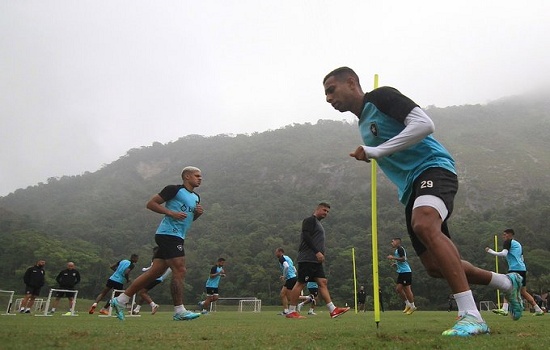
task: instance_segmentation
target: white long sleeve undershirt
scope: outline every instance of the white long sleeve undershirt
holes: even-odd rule
[[[495,256],[504,257],[506,257],[508,253],[508,250],[506,249],[501,250],[503,251],[498,252],[493,250],[489,248],[486,252]]]
[[[404,121],[406,127],[398,134],[392,138],[376,147],[363,146],[368,158],[372,158],[376,159],[384,157],[407,148],[412,145],[417,143],[435,131],[435,127],[433,122],[429,116],[419,107],[415,107],[407,116]]]

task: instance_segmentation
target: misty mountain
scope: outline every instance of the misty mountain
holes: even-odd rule
[[[141,265],[148,265],[155,230],[161,217],[145,209],[145,203],[166,185],[181,183],[180,171],[186,165],[198,166],[203,172],[203,184],[197,190],[206,213],[195,222],[186,242],[188,269],[187,288],[192,296],[202,293],[209,266],[220,256],[226,256],[228,275],[220,288],[230,294],[245,293],[276,302],[278,293],[277,266],[272,250],[282,245],[293,258],[297,247],[302,219],[310,215],[318,201],[328,201],[332,207],[331,214],[324,223],[328,236],[329,255],[327,269],[331,274],[331,292],[341,299],[351,297],[353,288],[350,284],[350,249],[356,246],[359,266],[365,284],[369,282],[371,221],[370,184],[370,164],[354,161],[348,155],[361,141],[355,123],[321,120],[314,124],[295,124],[276,130],[248,135],[186,136],[166,144],[159,143],[130,150],[124,156],[95,172],[50,179],[45,183],[19,190],[0,198],[0,241],[4,247],[3,256],[14,248],[24,252],[10,260],[0,274],[15,289],[19,284],[17,275],[42,255],[51,261],[52,269],[61,268],[66,260],[78,255],[80,267],[88,270],[82,287],[84,295],[91,295],[109,277],[105,267],[111,262],[138,251],[142,256]],[[461,230],[455,241],[459,245],[487,245],[505,226],[519,224],[528,240],[523,247],[542,248],[535,243],[539,228],[540,215],[550,214],[542,209],[532,213],[528,222],[508,222],[519,209],[528,211],[533,200],[543,208],[550,185],[550,105],[547,98],[510,97],[485,105],[426,108],[436,125],[435,137],[442,142],[455,158],[459,175],[460,187],[451,224]],[[396,235],[406,235],[402,205],[398,202],[395,187],[378,171],[378,215],[381,249],[389,252],[388,239]],[[469,257],[490,267],[491,261],[474,247]],[[423,291],[426,298],[435,298],[444,285],[436,281],[437,289]],[[393,271],[384,264],[389,290],[391,294]],[[26,249],[25,240],[49,249]],[[420,263],[413,258],[414,269],[421,270]],[[539,259],[544,266],[548,257],[543,253]],[[14,234],[24,238],[21,243],[14,240]],[[540,276],[549,273],[541,267]]]

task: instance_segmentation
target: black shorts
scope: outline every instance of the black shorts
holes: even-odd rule
[[[407,228],[415,252],[419,255],[426,251],[426,247],[422,243],[417,237],[412,228],[412,209],[416,198],[425,195],[432,195],[441,199],[444,203],[448,211],[447,218],[444,219],[441,226],[441,231],[450,238],[450,234],[447,224],[447,220],[452,214],[454,203],[454,198],[458,190],[458,180],[456,174],[442,168],[429,168],[417,177],[413,185],[413,190],[405,211]]]
[[[122,283],[117,282],[110,279],[109,278],[106,284],[106,287],[108,287],[112,289],[119,290],[124,290],[124,287]]]
[[[511,273],[514,272],[518,274],[523,278],[522,282],[522,286],[525,287],[526,287],[526,277],[527,271],[517,271],[511,270],[507,272]]]
[[[57,291],[55,297],[58,298],[66,297],[69,298],[74,298],[75,292],[65,292]],[[73,288],[67,288],[61,287],[58,289],[63,289],[68,290]]]
[[[297,278],[295,277],[288,279],[285,282],[284,287],[289,290],[292,290],[295,284],[296,284]]]
[[[25,294],[30,294],[34,296],[38,296],[40,295],[41,287],[35,287],[27,285],[25,287]]]
[[[147,285],[144,289],[148,290],[147,291],[151,290],[159,284],[163,282],[156,279],[155,280]]]
[[[155,234],[155,241],[159,248],[154,257],[152,258],[156,258],[165,260],[185,256],[184,245],[184,239],[176,236],[161,234]]]
[[[315,299],[318,295],[318,288],[308,288],[309,293],[315,297]]]
[[[404,273],[399,273],[396,282],[398,284],[402,284],[400,285],[407,286],[412,285],[412,272],[406,272]]]
[[[322,263],[304,262],[298,262],[298,281],[302,283],[306,283],[309,281],[316,281],[316,278],[326,278]]]
[[[219,289],[218,288],[206,287],[206,292],[207,296],[211,296],[220,294],[219,293]]]

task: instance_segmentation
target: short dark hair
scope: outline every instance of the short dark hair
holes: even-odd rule
[[[513,229],[509,228],[507,229],[506,229],[502,232],[507,233],[513,235],[515,235],[515,233]]]
[[[227,261],[223,258],[220,258],[216,261],[221,262]]]
[[[323,207],[328,208],[330,209],[331,207],[329,206],[331,205],[325,202],[322,202],[318,204],[318,207]]]
[[[349,77],[351,76],[352,77],[356,80],[358,85],[360,85],[360,83],[358,75],[351,68],[347,67],[343,66],[345,67],[340,67],[335,69],[326,75],[323,80],[323,84],[332,76],[340,80],[344,80]]]

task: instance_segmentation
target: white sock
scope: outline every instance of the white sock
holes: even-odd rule
[[[186,311],[184,305],[183,307],[183,303],[182,305],[174,306],[174,310],[176,314],[179,313],[184,313],[182,312]]]
[[[535,311],[540,313],[541,311],[542,313],[542,310],[537,303],[536,305],[535,303],[534,307]]]
[[[405,302],[406,306],[411,307],[411,303],[407,300],[405,300]]]
[[[289,305],[289,307],[288,312],[289,312],[291,313],[296,311],[296,306],[294,305]]]
[[[414,309],[416,308],[414,302],[412,302],[411,304],[410,302],[410,307]]]
[[[502,310],[507,311],[508,311],[508,303],[506,302],[505,301],[502,305]]]
[[[476,306],[471,289],[466,291],[454,294],[455,300],[457,304],[459,316],[463,316],[467,313],[477,318],[479,322],[483,322],[483,319],[480,314]]]
[[[116,297],[116,298],[118,302],[122,305],[126,305],[130,300],[130,297],[123,293]]]
[[[327,304],[326,305],[330,312],[334,311],[335,307],[336,308],[334,304],[332,303],[334,302],[331,302]]]
[[[152,301],[150,304],[151,308],[154,308],[156,305],[156,303]]]
[[[511,281],[508,277],[507,275],[494,273],[495,272],[491,272],[492,275],[491,280],[488,285],[488,286],[507,292],[512,290],[513,286]]]
[[[139,312],[141,308],[141,305],[136,305],[138,306],[135,306],[134,310],[135,312]]]

